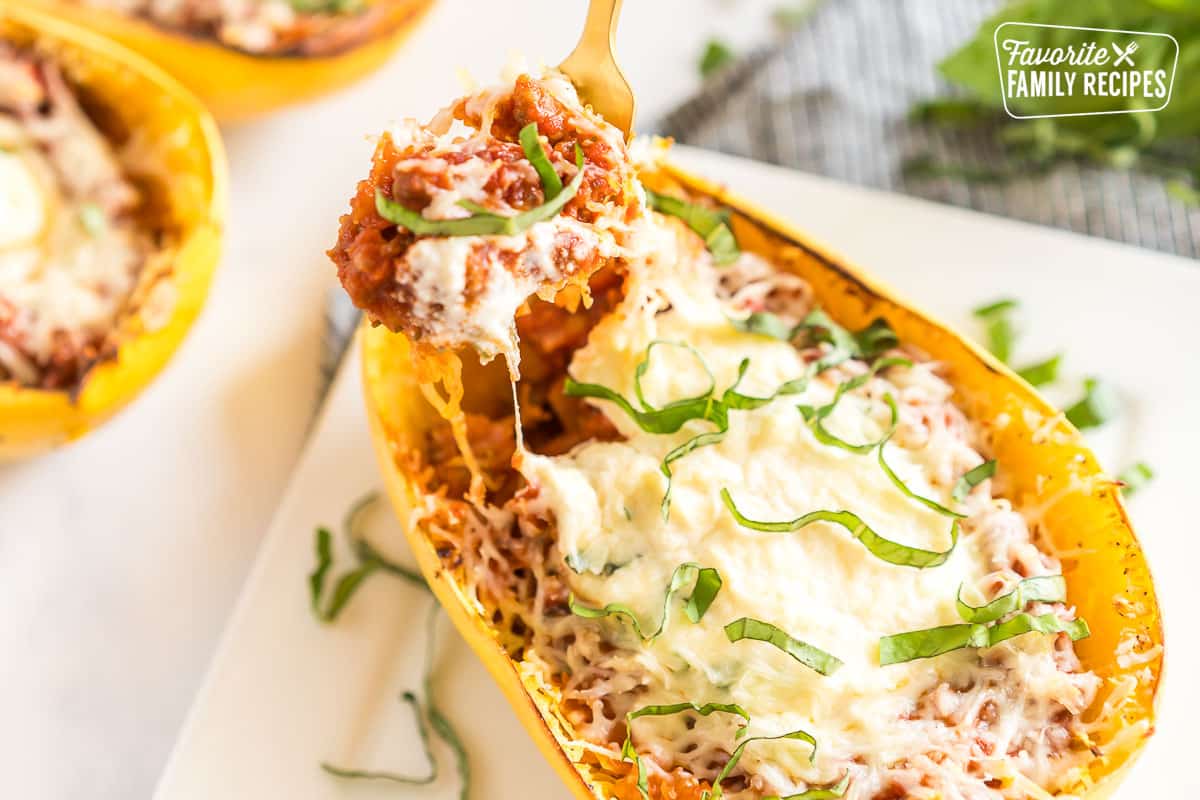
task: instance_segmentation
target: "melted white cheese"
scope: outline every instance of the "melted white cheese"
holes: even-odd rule
[[[677,435],[647,434],[612,403],[596,402],[627,440],[585,444],[564,457],[526,457],[521,470],[557,519],[559,548],[591,572],[567,575],[573,591],[586,604],[627,603],[650,631],[657,625],[669,576],[679,564],[690,561],[719,569],[725,586],[700,624],[690,624],[674,603],[665,634],[643,647],[620,621],[608,621],[613,637],[634,649],[650,680],[637,705],[686,701],[738,703],[750,713],[753,733],[774,735],[802,728],[819,738],[822,755],[815,769],[808,764],[808,747],[795,742],[760,742],[747,749],[742,762],[749,773],[774,776],[778,785],[830,779],[856,754],[887,763],[921,749],[913,744],[921,726],[896,724],[925,691],[976,664],[974,653],[880,668],[877,641],[886,634],[959,622],[953,602],[960,583],[973,584],[990,570],[971,538],[965,535],[947,564],[931,570],[900,567],[878,560],[842,527],[820,522],[790,534],[761,533],[739,526],[719,498],[727,486],[743,512],[752,519],[787,520],[816,509],[853,510],[884,537],[916,547],[941,551],[949,547],[949,520],[904,497],[880,470],[873,455],[856,455],[816,441],[795,405],[828,401],[836,383],[818,379],[802,396],[783,397],[756,411],[731,411],[729,433],[720,444],[698,449],[674,464],[674,491],[669,520],[663,521],[659,507],[667,483],[658,466],[667,451],[710,427],[692,421]],[[579,381],[604,384],[633,399],[633,372],[652,340],[685,342],[704,356],[719,392],[732,383],[743,357],[751,361],[740,391],[761,397],[804,372],[804,361],[791,345],[733,330],[715,293],[715,277],[707,258],[684,257],[659,242],[659,262],[645,269],[621,308],[601,322],[572,361],[569,372]],[[722,627],[741,616],[764,620],[846,662],[833,676],[821,676],[764,642],[729,643]],[[708,383],[693,354],[680,347],[656,347],[642,387],[654,405],[705,391]],[[827,426],[848,441],[877,439],[883,416],[862,398],[847,395]],[[919,455],[891,445],[888,461],[912,489],[948,503],[945,491],[930,486]],[[731,743],[733,719],[697,723]],[[681,717],[647,722],[645,730],[682,731]]]
[[[31,166],[17,153],[0,150],[0,251],[28,243],[41,233],[45,225],[46,211],[42,188]]]
[[[0,353],[0,365],[24,383],[36,383],[39,377],[38,364],[44,364],[64,339],[79,346],[110,331],[133,288],[146,250],[131,225],[112,223],[95,204],[72,202],[57,188],[53,168],[39,151],[29,146],[4,157],[23,164],[21,173],[9,163],[13,180],[0,191],[11,208],[0,208],[0,227],[7,242],[0,244],[0,304],[12,308],[14,315],[7,332],[16,340]]]

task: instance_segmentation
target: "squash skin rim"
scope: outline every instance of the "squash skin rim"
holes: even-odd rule
[[[163,27],[151,21],[66,0],[28,0],[31,4],[116,41],[166,70],[202,100],[213,116],[222,123],[250,120],[292,104],[305,102],[347,86],[379,68],[420,23],[435,0],[378,0],[389,8],[367,38],[344,50],[320,56],[254,54],[221,44],[217,40]]]
[[[505,694],[523,726],[577,800],[594,800],[602,795],[588,783],[569,756],[566,743],[553,732],[539,710],[539,703],[551,703],[522,681],[520,673],[495,636],[489,622],[464,602],[462,589],[444,565],[420,527],[409,523],[408,514],[420,496],[396,457],[415,443],[404,441],[410,432],[390,426],[382,410],[383,404],[424,403],[416,391],[403,398],[388,390],[387,362],[408,363],[408,342],[403,336],[363,323],[360,329],[362,381],[371,437],[388,493],[423,574],[457,628]],[[808,254],[841,283],[853,286],[877,304],[899,306],[932,333],[953,341],[990,373],[997,386],[1016,392],[1020,401],[1047,415],[1057,417],[1060,413],[1020,377],[986,350],[906,300],[874,277],[832,252],[785,220],[717,184],[694,175],[668,162],[660,165],[660,171],[689,190],[733,209],[741,217]],[[1146,722],[1146,731],[1132,748],[1115,751],[1119,762],[1084,789],[1080,800],[1107,800],[1120,785],[1152,734],[1161,688],[1163,654],[1147,664],[1153,675],[1148,706],[1140,705],[1134,722]],[[1141,562],[1142,591],[1150,605],[1148,628],[1153,644],[1164,645],[1161,613],[1149,569],[1118,492],[1114,489],[1106,494],[1089,496],[1098,519],[1108,498],[1112,499],[1114,522],[1129,538],[1119,544]],[[1081,442],[1079,433],[1065,421],[1063,425]]]
[[[47,390],[0,382],[0,464],[32,456],[82,437],[132,402],[170,361],[201,311],[219,260],[227,194],[227,162],[218,126],[197,99],[159,67],[135,53],[92,32],[34,9],[1,5],[0,10],[0,39],[26,35],[39,44],[49,41],[54,57],[83,55],[103,73],[105,69],[126,71],[136,88],[149,93],[136,102],[114,89],[112,73],[103,74],[99,83],[85,82],[87,90],[124,122],[148,109],[155,127],[150,140],[159,145],[174,131],[187,130],[187,144],[170,149],[160,161],[190,156],[196,161],[183,171],[155,162],[155,166],[169,172],[170,181],[162,181],[171,202],[171,241],[153,251],[138,280],[140,289],[154,259],[162,256],[169,272],[157,280],[172,283],[176,292],[170,315],[161,326],[128,334],[121,330],[116,353],[92,365],[71,390]],[[184,189],[176,188],[185,177],[203,189],[189,203]],[[119,317],[119,326],[141,322],[141,308]],[[172,130],[156,130],[170,123]],[[158,110],[165,100],[168,110]],[[132,132],[144,129],[131,124]]]

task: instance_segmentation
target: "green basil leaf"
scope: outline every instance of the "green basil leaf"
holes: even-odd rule
[[[948,549],[940,552],[921,549],[897,543],[880,536],[853,512],[820,510],[811,512],[789,521],[773,522],[754,521],[746,517],[737,509],[727,488],[722,488],[721,493],[722,500],[737,521],[745,527],[764,532],[793,532],[815,522],[824,521],[842,526],[874,555],[882,560],[896,565],[923,568],[936,567],[946,562],[956,547],[959,535],[959,524],[957,519],[952,522],[950,534],[951,542]]]
[[[854,444],[846,441],[828,431],[824,425],[824,421],[834,409],[843,394],[841,390],[848,382],[839,387],[832,402],[818,409],[810,406],[797,406],[801,413],[809,423],[810,429],[817,440],[823,444],[837,447],[855,454],[866,454],[879,447],[892,437],[898,423],[898,408],[891,394],[885,394],[883,399],[890,411],[890,419],[887,429],[878,439],[860,444]]]
[[[377,569],[377,565],[371,562],[363,564],[356,569],[342,575],[336,583],[327,606],[322,615],[322,619],[327,622],[331,622],[337,618],[365,580]]]
[[[310,602],[313,613],[320,617],[320,605],[327,574],[332,565],[331,533],[327,528],[319,527],[315,530],[314,549],[317,563],[309,577]]]
[[[1052,612],[1036,616],[1025,613],[1021,613],[1004,622],[999,623],[989,628],[989,646],[993,646],[1012,638],[1028,633],[1054,634],[1067,633],[1074,642],[1090,636],[1090,629],[1083,618],[1065,622]]]
[[[1101,426],[1119,413],[1119,404],[1115,390],[1107,383],[1097,378],[1092,377],[1085,379],[1084,396],[1065,411],[1066,418],[1080,431]]]
[[[378,499],[378,493],[371,492],[358,499],[345,515],[343,522],[343,534],[350,542],[359,566],[340,576],[329,595],[328,601],[322,610],[328,574],[333,564],[331,534],[327,528],[321,527],[316,530],[315,545],[316,565],[309,578],[310,601],[315,615],[323,622],[332,622],[337,618],[365,580],[376,571],[382,571],[400,578],[428,592],[429,587],[419,571],[390,561],[377,551],[365,538],[361,530],[363,515]]]
[[[638,409],[617,392],[600,384],[580,383],[568,376],[564,385],[564,393],[569,396],[583,397],[606,400],[615,403],[645,432],[660,434],[675,433],[687,422],[693,419],[707,419],[713,412],[714,406],[712,373],[698,352],[686,344],[662,340],[656,340],[650,343],[642,359],[635,368],[635,394],[642,409]],[[641,382],[649,367],[652,350],[660,344],[684,348],[693,353],[709,378],[709,388],[702,394],[669,402],[661,407],[653,407],[645,399]]]
[[[361,561],[371,564],[376,568],[401,579],[417,587],[428,591],[429,587],[423,576],[418,570],[390,561],[381,554],[365,539],[360,539],[355,543],[355,548]]]
[[[733,714],[742,718],[748,724],[751,716],[739,705],[733,704],[709,703],[701,705],[686,702],[669,705],[650,705],[628,713],[626,717],[627,733],[621,749],[622,759],[635,764],[637,769],[637,786],[644,800],[649,800],[648,781],[644,763],[632,744],[632,722],[637,718],[649,716],[667,716],[684,712],[692,712],[705,717],[717,712]],[[744,732],[745,726],[740,730]]]
[[[416,715],[418,731],[429,768],[426,776],[408,776],[390,772],[342,768],[328,763],[321,763],[322,770],[339,778],[377,780],[410,785],[427,785],[436,781],[439,773],[438,762],[430,746],[430,730],[450,747],[455,756],[457,770],[460,780],[459,800],[469,800],[471,771],[468,754],[461,738],[450,721],[436,704],[433,682],[434,655],[436,650],[436,624],[440,607],[436,602],[431,604],[426,619],[426,642],[422,686],[425,697],[425,709],[412,692],[406,692],[401,698],[411,705]]]
[[[470,800],[470,791],[471,771],[468,753],[461,737],[437,704],[433,682],[436,645],[436,629],[440,605],[436,602],[431,604],[426,621],[427,638],[423,678],[423,685],[430,725],[434,733],[451,749],[455,756],[456,768],[460,781],[459,800]]]
[[[788,343],[798,333],[797,326],[790,326],[780,317],[772,313],[763,311],[756,311],[741,319],[729,318],[730,323],[737,331],[763,336]]]
[[[713,38],[707,42],[699,63],[699,71],[702,77],[706,78],[734,61],[735,57],[733,51],[722,41]]]
[[[890,438],[890,434],[880,444],[877,457],[879,465],[892,484],[900,490],[903,494],[934,511],[953,518],[962,519],[967,516],[952,510],[931,499],[919,495],[911,490],[899,477],[887,463],[885,457],[885,450],[887,442]]]
[[[1062,354],[1057,354],[1045,360],[1019,369],[1017,373],[1032,386],[1037,387],[1049,384],[1057,380],[1060,365],[1063,358]]]
[[[782,798],[776,796],[765,798],[763,800],[835,800],[844,796],[850,782],[850,775],[848,771],[837,784],[829,787],[814,788]]]
[[[394,772],[344,768],[322,761],[320,767],[327,773],[338,778],[376,780],[409,785],[428,785],[436,781],[439,773],[437,760],[432,752],[428,725],[425,714],[417,697],[412,692],[404,692],[401,699],[413,709],[419,737],[428,767],[428,771],[425,775],[417,776],[402,775]]]
[[[831,350],[816,362],[818,373],[859,355],[859,344],[857,338],[848,330],[837,323],[822,310],[815,309],[808,313],[795,329],[795,335],[803,337],[800,346],[810,346],[819,343],[827,343],[831,345]]]
[[[880,662],[882,666],[937,656],[957,649],[991,647],[1009,639],[1028,633],[1056,634],[1066,632],[1075,642],[1090,635],[1087,623],[1082,619],[1064,621],[1052,613],[1035,616],[1021,612],[1007,621],[989,626],[977,623],[962,623],[882,637],[880,641]]]
[[[961,597],[961,586],[956,602],[958,613],[965,622],[976,623],[990,623],[1021,609],[1033,602],[1065,602],[1067,589],[1065,579],[1062,575],[1032,577],[1020,581],[1012,591],[997,597],[984,605],[976,607],[965,603]]]
[[[1137,462],[1121,472],[1118,476],[1118,480],[1125,484],[1121,490],[1125,497],[1130,497],[1150,483],[1154,479],[1155,474],[1151,467],[1144,462]]]
[[[523,232],[537,223],[551,219],[559,214],[566,205],[576,194],[582,182],[584,175],[584,156],[580,146],[576,144],[575,149],[577,170],[575,176],[552,199],[548,199],[541,205],[528,210],[508,219],[509,224],[504,233],[510,235],[515,235]]]
[[[584,157],[577,144],[576,149],[576,175],[552,197],[540,205],[511,217],[485,211],[478,211],[470,217],[459,219],[427,219],[420,213],[407,208],[390,198],[381,189],[376,192],[376,210],[381,217],[418,235],[453,237],[458,236],[491,235],[518,235],[537,223],[555,217],[576,194],[583,178]],[[481,209],[476,203],[467,208]]]
[[[977,318],[985,318],[999,314],[1017,310],[1020,304],[1018,300],[1010,298],[1004,298],[976,308],[972,310],[972,314]]]
[[[540,141],[537,123],[529,123],[519,132],[519,140],[526,157],[533,166],[539,177],[543,188],[545,201],[553,200],[563,189],[562,181],[552,165]]]
[[[729,225],[727,213],[717,211],[670,196],[646,190],[647,201],[652,209],[660,213],[681,219],[687,226],[701,237],[712,255],[714,264],[718,266],[728,265],[740,257],[740,249]]]
[[[714,568],[706,568],[700,570],[693,588],[692,594],[689,598],[685,607],[685,612],[692,623],[699,623],[717,596],[723,584],[719,572]]]
[[[870,361],[885,352],[899,346],[899,338],[889,324],[882,318],[877,318],[866,327],[854,334],[860,357]]]
[[[725,626],[724,631],[731,644],[746,639],[765,642],[770,644],[821,675],[828,676],[837,671],[844,664],[841,660],[819,648],[791,636],[773,624],[752,618],[743,617]]]
[[[391,199],[381,190],[376,190],[376,210],[381,217],[419,236],[447,236],[500,235],[505,233],[510,219],[493,213],[479,214],[459,219],[434,220],[425,218],[420,212],[414,211]]]
[[[647,412],[636,409],[621,395],[609,388],[599,384],[580,383],[567,376],[564,385],[564,392],[567,396],[584,397],[604,400],[615,403],[645,432],[660,434],[676,433],[687,422],[694,419],[702,419],[711,404],[711,398],[707,397],[685,402],[677,401],[662,408]]]
[[[898,422],[898,412],[894,399],[886,394],[884,399],[891,412],[891,419],[888,431],[878,440],[862,444],[853,444],[843,440],[829,432],[824,426],[823,421],[832,414],[844,395],[864,385],[881,370],[898,366],[911,367],[913,362],[902,358],[884,358],[874,362],[865,373],[853,377],[839,384],[831,401],[821,406],[801,405],[797,407],[815,436],[821,443],[838,447],[854,453],[863,454],[871,451],[891,436]]]
[[[986,346],[1002,362],[1007,363],[1011,355],[1011,350],[1017,336],[1017,332],[1012,315],[1019,307],[1018,301],[1011,299],[1003,299],[975,309],[972,314],[982,321],[985,327]]]
[[[966,472],[956,483],[952,493],[952,498],[957,502],[963,502],[974,487],[994,476],[997,467],[997,463],[993,458]]]
[[[712,791],[702,793],[702,800],[720,800],[723,796],[721,784],[733,771],[739,762],[746,747],[753,742],[787,740],[797,740],[805,742],[811,746],[811,751],[809,760],[810,764],[815,763],[818,745],[815,737],[803,730],[798,730],[774,736],[758,736],[745,739],[735,747],[725,765],[712,783]]]
[[[669,519],[670,508],[673,486],[673,473],[671,465],[697,449],[703,447],[717,444],[723,440],[727,431],[723,429],[715,431],[706,432],[693,437],[667,453],[660,465],[660,470],[667,479],[667,486],[660,505],[661,515],[664,521]]]
[[[645,632],[637,615],[628,605],[620,603],[610,603],[601,608],[595,608],[579,603],[573,594],[568,597],[568,606],[575,615],[588,619],[597,619],[609,616],[620,616],[628,619],[641,640],[646,643],[653,641],[664,631],[670,616],[670,602],[673,596],[694,578],[693,591],[687,602],[686,613],[693,622],[698,622],[715,598],[722,585],[720,577],[715,569],[703,567],[693,562],[687,562],[675,567],[664,597],[662,616],[655,630],[649,634]]]
[[[775,340],[789,342],[803,334],[805,338],[800,346],[808,346],[822,342],[831,344],[831,350],[818,363],[817,372],[840,363],[850,357],[872,360],[888,350],[898,346],[899,340],[894,331],[884,319],[878,318],[863,329],[854,333],[835,322],[821,310],[817,309],[811,312],[798,324],[791,326],[775,314],[763,311],[754,312],[742,319],[730,318],[731,326],[742,332],[766,336]]]
[[[685,343],[666,340],[654,340],[648,345],[641,361],[635,366],[634,375],[634,383],[635,395],[642,409],[648,412],[660,411],[674,405],[687,406],[698,401],[709,401],[715,389],[715,379],[707,364],[698,351]],[[708,380],[708,388],[700,394],[674,401],[660,408],[650,405],[645,398],[641,382],[649,368],[654,348],[659,346],[665,346],[674,347],[685,350],[692,354],[701,366]]]
[[[932,657],[956,650],[967,648],[979,648],[989,646],[988,628],[982,624],[960,623],[881,637],[879,645],[880,665],[884,666]]]

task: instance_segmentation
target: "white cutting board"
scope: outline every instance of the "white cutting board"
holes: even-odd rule
[[[1196,611],[1194,574],[1200,555],[1192,506],[1200,442],[1200,265],[1163,255],[864,189],[711,153],[679,148],[676,159],[775,210],[892,284],[903,296],[971,332],[969,308],[1001,296],[1016,296],[1024,303],[1026,331],[1016,361],[1032,360],[1063,350],[1069,377],[1100,374],[1118,386],[1129,410],[1122,420],[1092,437],[1103,462],[1114,472],[1132,460],[1145,459],[1160,473],[1157,481],[1131,502],[1133,519],[1149,555],[1167,618],[1168,670],[1158,733],[1118,797],[1191,797],[1200,792],[1191,746],[1200,698],[1193,676],[1200,671],[1200,645],[1188,617]],[[425,767],[411,714],[396,696],[419,686],[426,598],[420,591],[385,577],[374,577],[333,627],[319,625],[309,612],[306,578],[313,565],[313,527],[336,524],[354,499],[379,484],[362,408],[357,353],[349,354],[265,542],[156,793],[157,800],[244,800],[340,798],[455,798],[458,786],[449,753],[439,751],[445,774],[432,788],[336,780],[318,769],[320,760],[417,774]],[[474,772],[472,798],[546,800],[568,796],[474,656],[442,620],[437,696],[465,739]],[[386,542],[398,559],[407,558],[399,529],[383,503],[368,521],[373,542]],[[1052,395],[1066,403],[1078,389],[1073,385]]]

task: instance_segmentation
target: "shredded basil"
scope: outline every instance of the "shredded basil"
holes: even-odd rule
[[[331,545],[331,533],[326,527],[318,527],[315,532],[314,548],[317,564],[308,579],[311,609],[316,616],[321,617],[320,603],[327,575],[333,561]]]
[[[881,637],[879,644],[879,656],[881,667],[918,659],[934,657],[949,652],[966,648],[979,648],[988,646],[988,629],[985,625],[969,623],[960,623]]]
[[[722,587],[723,582],[718,571],[713,568],[703,568],[698,573],[692,594],[685,605],[685,612],[691,622],[698,623],[706,613]]]
[[[827,676],[837,671],[844,664],[841,660],[817,647],[795,638],[773,624],[752,618],[743,617],[723,627],[727,637],[731,643],[749,639],[768,643],[790,656],[797,661],[822,675]]]
[[[707,364],[698,351],[685,343],[666,340],[654,340],[649,344],[641,361],[635,366],[634,375],[634,388],[636,397],[643,410],[647,412],[659,411],[677,405],[684,407],[689,407],[696,402],[709,401],[715,388],[715,379]],[[654,348],[660,346],[676,347],[687,351],[692,354],[701,366],[708,380],[708,388],[703,392],[697,395],[672,402],[660,408],[655,408],[646,400],[642,386],[642,380],[649,368]]]
[[[717,712],[733,714],[742,718],[748,724],[750,720],[749,714],[740,705],[734,704],[708,703],[701,705],[685,702],[668,705],[650,705],[628,713],[626,717],[626,736],[622,746],[621,754],[623,760],[635,764],[637,771],[637,786],[644,800],[649,800],[648,781],[644,763],[632,745],[632,722],[637,718],[649,716],[667,716],[684,712],[692,712],[705,717]],[[745,733],[746,727],[742,726],[737,734],[739,739]]]
[[[912,362],[906,359],[893,357],[881,359],[872,364],[865,373],[855,376],[839,384],[830,402],[818,407],[803,405],[797,407],[817,439],[825,444],[839,447],[848,451],[861,454],[869,452],[891,437],[898,422],[898,410],[892,395],[885,395],[884,400],[888,406],[891,414],[888,429],[880,439],[863,444],[851,444],[830,433],[824,426],[824,420],[832,414],[844,395],[864,385],[879,372],[890,367],[912,367]]]
[[[729,265],[740,256],[740,249],[729,225],[729,212],[715,210],[674,197],[646,190],[647,201],[652,209],[660,213],[681,219],[688,227],[703,239],[713,258],[714,264],[721,266]]]
[[[946,562],[955,548],[959,537],[959,524],[957,519],[952,522],[950,534],[951,542],[947,550],[939,552],[916,548],[894,542],[879,535],[856,514],[843,510],[837,511],[821,510],[810,512],[792,520],[776,522],[755,521],[744,516],[736,507],[728,489],[723,487],[720,494],[724,503],[736,520],[742,525],[753,530],[778,533],[793,532],[815,522],[822,521],[833,523],[843,527],[876,557],[891,564],[921,568],[936,567]]]
[[[540,205],[513,216],[506,216],[490,212],[475,203],[465,201],[458,203],[462,207],[473,212],[471,216],[459,219],[427,219],[421,213],[407,208],[389,197],[381,190],[376,191],[376,209],[381,217],[418,235],[441,236],[449,237],[483,235],[515,235],[524,232],[535,224],[552,218],[557,215],[576,194],[582,181],[584,161],[582,150],[576,145],[576,174],[571,181]],[[534,144],[540,149],[540,142],[535,140]]]
[[[439,773],[437,761],[432,751],[429,733],[429,727],[425,713],[418,698],[411,692],[405,691],[400,698],[412,708],[417,726],[417,730],[428,767],[427,775],[411,776],[392,772],[343,768],[327,762],[321,762],[320,767],[327,773],[339,778],[377,780],[409,785],[427,785],[436,781]]]
[[[435,649],[437,615],[440,607],[435,601],[432,605],[427,619],[427,643],[423,687],[425,695],[430,726],[434,732],[453,752],[457,771],[460,781],[459,800],[469,800],[470,794],[471,771],[469,755],[462,739],[453,725],[436,703],[433,685],[433,661]]]
[[[1019,301],[1011,298],[1004,298],[978,307],[972,310],[972,314],[978,318],[985,318],[999,314],[1017,310],[1019,307]]]
[[[439,765],[431,747],[430,730],[450,748],[454,754],[460,782],[459,800],[469,800],[471,771],[468,754],[461,738],[452,724],[437,705],[433,686],[434,658],[436,650],[436,625],[440,606],[435,602],[430,605],[426,620],[426,637],[422,689],[425,699],[424,709],[418,698],[411,692],[405,692],[401,699],[413,708],[424,753],[429,766],[426,775],[410,776],[392,772],[345,768],[326,762],[319,764],[324,771],[338,778],[376,780],[409,785],[429,785],[438,779]]]
[[[763,800],[835,800],[844,796],[850,782],[850,775],[848,771],[837,784],[829,787],[815,788],[781,798],[777,796],[765,798]]]
[[[1032,364],[1017,370],[1018,375],[1034,387],[1038,387],[1049,384],[1057,380],[1063,354],[1057,354],[1045,360]]]
[[[889,350],[899,347],[899,339],[896,333],[883,318],[877,318],[865,328],[854,334],[860,356],[866,360],[870,360]]]
[[[973,315],[984,323],[987,348],[1002,362],[1008,363],[1017,334],[1012,314],[1019,308],[1019,302],[1013,299],[1004,299],[974,309]]]
[[[669,519],[669,515],[673,488],[673,472],[670,465],[699,448],[720,443],[724,438],[727,432],[726,427],[718,430],[699,434],[668,452],[661,462],[660,469],[667,479],[667,486],[660,505],[661,516],[665,520]]]
[[[1009,639],[1028,633],[1052,634],[1067,633],[1074,642],[1090,636],[1090,630],[1085,620],[1081,618],[1066,622],[1051,612],[1036,616],[1026,613],[1021,613],[1008,620],[997,624],[989,628],[989,645],[993,646]]]
[[[764,336],[781,341],[791,342],[801,336],[800,346],[809,346],[819,343],[831,344],[831,350],[817,362],[816,373],[854,357],[869,361],[900,344],[897,336],[886,320],[879,317],[859,332],[852,332],[835,322],[823,311],[815,309],[796,325],[789,325],[777,315],[764,311],[754,312],[743,319],[730,318],[730,323],[739,331]]]
[[[1099,427],[1118,414],[1120,404],[1115,391],[1112,386],[1098,378],[1091,377],[1084,380],[1084,396],[1065,411],[1065,416],[1077,429],[1082,430]]]
[[[1124,496],[1129,497],[1147,486],[1154,479],[1155,474],[1152,468],[1144,462],[1137,462],[1121,472],[1117,477],[1124,485],[1121,490]]]
[[[519,132],[519,139],[526,157],[532,164],[540,179],[546,201],[553,200],[563,189],[562,181],[552,165],[547,154],[541,144],[537,124],[529,123]]]
[[[724,68],[735,60],[735,54],[726,43],[718,39],[710,39],[707,43],[703,52],[698,66],[702,78],[706,78],[715,72]]]
[[[772,313],[763,311],[756,311],[741,319],[735,318],[729,318],[730,323],[737,331],[763,336],[780,341],[789,342],[797,335],[801,327],[788,325],[782,318]]]
[[[817,408],[803,404],[797,407],[808,424],[815,438],[823,444],[837,447],[855,454],[865,454],[883,445],[894,434],[899,418],[898,409],[894,399],[890,393],[884,395],[884,401],[890,412],[889,423],[882,436],[875,440],[860,444],[852,444],[829,432],[824,425],[824,421],[833,411],[843,395],[843,388],[851,383],[847,381],[839,386],[832,401],[824,406]]]
[[[982,618],[990,623],[971,621],[882,637],[880,641],[880,662],[882,666],[933,657],[959,649],[991,647],[1014,637],[1028,633],[1054,634],[1067,633],[1074,642],[1091,635],[1085,619],[1064,621],[1052,612],[1036,616],[1023,612],[1016,614],[1004,622],[995,622],[992,614],[995,610],[991,604],[975,609],[958,600],[958,610],[963,619]],[[1009,613],[1038,598],[1014,590],[1020,603],[1004,613]],[[1057,589],[1051,581],[1027,591],[1034,593],[1044,591],[1051,596]],[[993,601],[998,608],[1012,604],[1007,595]],[[1065,586],[1061,596],[1065,600]],[[1062,602],[1047,599],[1046,602]]]
[[[673,479],[672,464],[700,447],[720,443],[728,429],[728,414],[730,410],[753,410],[769,403],[778,397],[804,392],[809,380],[807,375],[784,383],[767,397],[755,397],[740,393],[737,389],[749,367],[749,359],[743,359],[739,365],[737,379],[719,397],[715,396],[715,378],[700,353],[687,344],[665,340],[654,340],[634,369],[634,389],[639,408],[620,394],[603,385],[577,382],[568,376],[564,385],[564,394],[603,400],[615,403],[645,432],[659,434],[675,433],[692,420],[706,421],[714,425],[715,430],[699,434],[673,449],[663,459],[659,469],[667,479],[667,487],[661,505],[662,518],[668,519]],[[703,393],[669,402],[660,407],[654,407],[646,399],[641,381],[649,369],[653,349],[659,345],[683,348],[695,356],[708,378],[709,385]]]
[[[1031,577],[1020,581],[1012,591],[997,597],[984,605],[976,607],[963,602],[960,588],[956,603],[959,615],[964,621],[972,623],[987,623],[994,622],[1009,614],[1019,610],[1033,602],[1047,602],[1051,603],[1066,602],[1066,579],[1061,575]]]
[[[749,744],[760,741],[797,740],[805,742],[811,746],[809,764],[815,763],[818,745],[815,737],[803,730],[798,730],[774,736],[759,736],[747,738],[741,741],[734,749],[725,765],[712,783],[712,790],[703,792],[701,796],[702,800],[720,800],[723,796],[721,784],[733,771],[739,762],[745,749]]]
[[[965,515],[950,509],[929,498],[917,494],[909,488],[886,462],[885,453],[886,444],[891,439],[890,435],[880,443],[877,456],[880,467],[895,487],[899,489],[903,494],[930,509],[946,516],[959,519],[965,518]]]
[[[697,351],[686,344],[663,340],[656,340],[648,346],[642,359],[635,367],[634,383],[635,393],[641,408],[636,408],[624,397],[608,387],[598,384],[578,382],[567,376],[564,386],[564,393],[568,396],[582,397],[606,400],[615,403],[645,432],[659,434],[675,433],[687,422],[694,419],[708,419],[715,409],[713,377],[706,363]],[[648,370],[653,349],[661,345],[677,347],[688,350],[696,357],[709,379],[709,387],[704,393],[669,402],[660,407],[651,406],[646,400],[640,381]]]
[[[967,472],[957,481],[952,492],[952,498],[957,502],[963,502],[971,491],[982,482],[993,477],[997,467],[997,462],[993,459],[985,462]]]
[[[316,528],[314,546],[317,564],[308,577],[310,601],[314,614],[323,622],[331,622],[337,618],[366,579],[377,571],[383,571],[428,591],[427,583],[417,570],[392,562],[384,557],[363,537],[360,524],[364,513],[379,499],[377,493],[372,492],[357,500],[347,513],[343,522],[343,534],[350,543],[358,562],[357,567],[343,574],[335,583],[326,600],[327,581],[333,562],[330,531],[324,527]]]
[[[693,590],[686,603],[685,611],[691,622],[698,622],[705,614],[721,588],[722,581],[717,570],[688,561],[675,568],[664,596],[662,617],[653,632],[649,634],[645,632],[637,615],[628,605],[620,603],[610,603],[601,608],[595,608],[579,603],[573,594],[568,598],[568,606],[574,614],[589,619],[597,619],[609,616],[619,616],[627,618],[641,640],[647,643],[653,641],[665,630],[670,614],[670,601],[675,594],[694,579]]]

